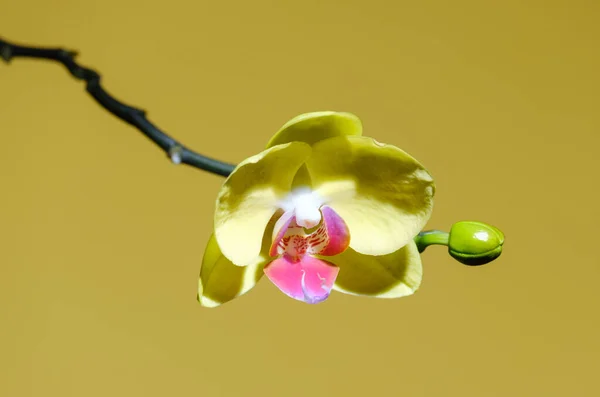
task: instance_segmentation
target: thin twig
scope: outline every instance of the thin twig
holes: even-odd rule
[[[23,46],[10,43],[0,38],[0,57],[8,63],[14,58],[20,57],[50,60],[58,62],[65,66],[74,77],[86,81],[86,90],[101,106],[120,119],[134,126],[166,153],[173,163],[177,164],[181,163],[222,176],[228,176],[234,169],[234,165],[204,156],[189,149],[162,131],[147,119],[145,111],[125,104],[111,96],[101,85],[101,77],[97,71],[79,65],[75,60],[77,53],[59,48],[47,48]]]
[[[79,65],[74,59],[78,53],[58,48],[47,48],[23,46],[10,43],[0,38],[0,57],[8,63],[14,58],[18,57],[50,60],[58,62],[65,66],[74,77],[86,81],[86,90],[101,106],[120,119],[134,126],[166,153],[173,163],[177,164],[181,163],[222,176],[228,176],[236,166],[234,165],[204,156],[189,149],[162,131],[148,120],[144,111],[125,104],[111,96],[100,84],[101,77],[96,71]],[[420,232],[420,236],[431,232]]]

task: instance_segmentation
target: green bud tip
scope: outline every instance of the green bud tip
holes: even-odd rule
[[[497,228],[481,222],[473,221],[462,221],[454,224],[451,229],[449,234],[448,245],[449,254],[458,261],[464,264],[472,266],[479,266],[490,262],[498,258],[501,254],[504,241],[504,234]]]

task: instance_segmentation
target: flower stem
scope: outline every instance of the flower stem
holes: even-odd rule
[[[449,233],[447,232],[436,230],[432,230],[428,231],[423,231],[418,234],[414,239],[420,253],[424,251],[428,246],[433,245],[443,245],[447,246],[449,241]]]
[[[101,106],[115,116],[136,128],[165,152],[173,164],[178,164],[182,163],[214,174],[226,177],[234,170],[235,165],[210,158],[193,151],[168,135],[147,119],[145,111],[126,104],[120,101],[107,92],[101,85],[101,77],[98,72],[80,65],[75,61],[76,52],[58,48],[50,48],[23,46],[10,43],[0,38],[0,58],[8,63],[14,58],[29,58],[40,59],[57,62],[65,66],[72,76],[86,82],[86,90]],[[486,263],[495,259],[500,254],[504,237],[499,230],[484,224],[471,222],[467,225],[471,228],[476,227],[484,227],[491,236],[490,243],[484,244],[483,248],[488,249],[490,244],[495,244],[494,249],[483,253],[477,251],[471,252],[472,246],[478,248],[470,241],[479,241],[469,234],[470,230],[461,231],[462,235],[454,239],[459,245],[460,250],[450,250],[450,254],[458,260],[470,265]],[[450,233],[436,230],[420,232],[414,239],[420,252],[424,251],[429,245],[449,245]],[[457,223],[463,225],[468,223]]]
[[[47,48],[23,46],[10,43],[0,38],[0,56],[7,64],[15,57],[41,59],[57,62],[66,67],[73,77],[85,81],[87,91],[101,106],[115,116],[138,129],[143,134],[164,151],[173,164],[185,164],[217,175],[228,176],[233,170],[235,165],[210,158],[193,151],[171,137],[149,121],[144,110],[126,104],[116,99],[102,87],[100,73],[80,65],[75,60],[77,52],[58,48]]]

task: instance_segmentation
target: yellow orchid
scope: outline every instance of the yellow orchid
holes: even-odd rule
[[[198,300],[205,307],[215,307],[248,292],[264,274],[283,292],[294,299],[309,303],[317,303],[325,300],[333,289],[347,294],[392,298],[410,295],[419,287],[422,276],[421,259],[413,238],[422,230],[431,215],[435,188],[433,178],[419,162],[395,146],[382,144],[362,135],[362,122],[353,114],[336,112],[315,112],[301,115],[287,122],[272,138],[264,151],[241,162],[225,181],[218,194],[214,219],[214,232],[209,241],[203,258],[199,281]]]

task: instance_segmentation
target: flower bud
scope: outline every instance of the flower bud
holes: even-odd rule
[[[471,221],[462,221],[454,224],[450,231],[448,245],[450,255],[460,262],[467,265],[474,266],[482,265],[490,262],[499,257],[502,251],[502,246],[504,242],[504,235],[500,230],[490,225],[481,222]]]

